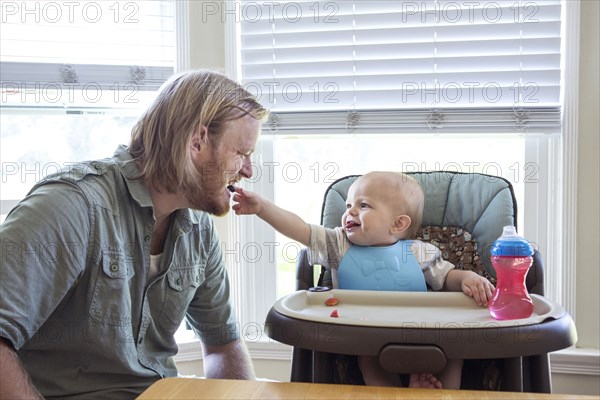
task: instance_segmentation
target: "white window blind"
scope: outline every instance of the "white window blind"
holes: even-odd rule
[[[3,95],[2,106],[64,106],[83,105],[92,107],[103,106],[117,107],[125,103],[127,92],[133,99],[135,93],[156,90],[174,71],[175,48],[174,11],[173,0],[140,1],[86,1],[66,2],[44,1],[5,1],[1,2],[0,75]],[[119,90],[126,93],[119,98],[116,94]]]
[[[239,9],[241,24],[241,82],[274,111],[269,122],[271,130],[282,132],[313,132],[324,129],[333,132],[418,132],[424,131],[494,133],[513,132],[555,134],[560,132],[561,0],[509,1],[361,1],[340,0],[336,1],[314,1],[272,2],[242,1]]]

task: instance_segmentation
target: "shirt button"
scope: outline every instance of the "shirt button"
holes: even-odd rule
[[[138,339],[138,344],[141,344],[143,341],[143,336]]]
[[[176,281],[177,285],[180,285],[181,283],[181,279],[179,278],[178,277]]]
[[[96,164],[95,162],[94,167],[96,170],[100,170],[102,169],[102,165],[97,163]]]
[[[150,235],[146,235],[144,238],[144,239],[146,243],[150,241]]]
[[[117,272],[119,269],[119,268],[118,264],[113,264],[110,266],[110,270],[113,272]]]

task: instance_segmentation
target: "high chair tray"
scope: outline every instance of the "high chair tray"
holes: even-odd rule
[[[560,306],[538,295],[531,295],[534,305],[534,313],[530,318],[504,321],[492,319],[487,308],[477,306],[473,300],[462,293],[434,292],[381,292],[342,290],[333,290],[325,292],[298,291],[280,299],[271,307],[265,322],[265,332],[271,339],[300,348],[329,353],[378,356],[385,346],[401,344],[436,346],[450,359],[471,359],[500,358],[544,354],[574,345],[577,339],[574,322],[568,313]],[[325,306],[325,299],[336,297],[340,303],[334,306]],[[334,309],[339,313],[337,318],[330,316]]]
[[[564,309],[541,296],[533,294],[531,296],[534,306],[533,314],[528,318],[508,320],[497,320],[492,317],[486,307],[478,306],[473,299],[460,292],[408,292],[345,290],[333,290],[322,292],[299,291],[278,300],[273,307],[279,313],[291,318],[333,324],[379,327],[411,327],[445,329],[470,328],[493,328],[539,324],[548,319],[558,319],[565,314]],[[325,301],[333,296],[338,300],[338,305],[326,306]],[[335,308],[339,317],[329,316]]]

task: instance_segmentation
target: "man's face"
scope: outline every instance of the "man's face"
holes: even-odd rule
[[[254,151],[261,129],[261,122],[248,115],[226,122],[222,134],[218,140],[209,134],[206,141],[194,158],[194,164],[201,175],[201,179],[195,190],[191,190],[186,196],[192,207],[219,216],[226,214],[230,208],[230,193],[226,186],[236,183],[243,178],[252,178],[251,156]]]

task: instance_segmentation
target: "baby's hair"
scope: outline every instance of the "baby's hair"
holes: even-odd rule
[[[396,199],[397,208],[398,212],[408,215],[411,219],[411,224],[408,230],[409,238],[414,238],[421,227],[424,203],[424,196],[423,191],[418,181],[405,173],[392,171],[373,171],[362,176],[367,177],[371,177],[382,180],[382,184],[386,185]]]

